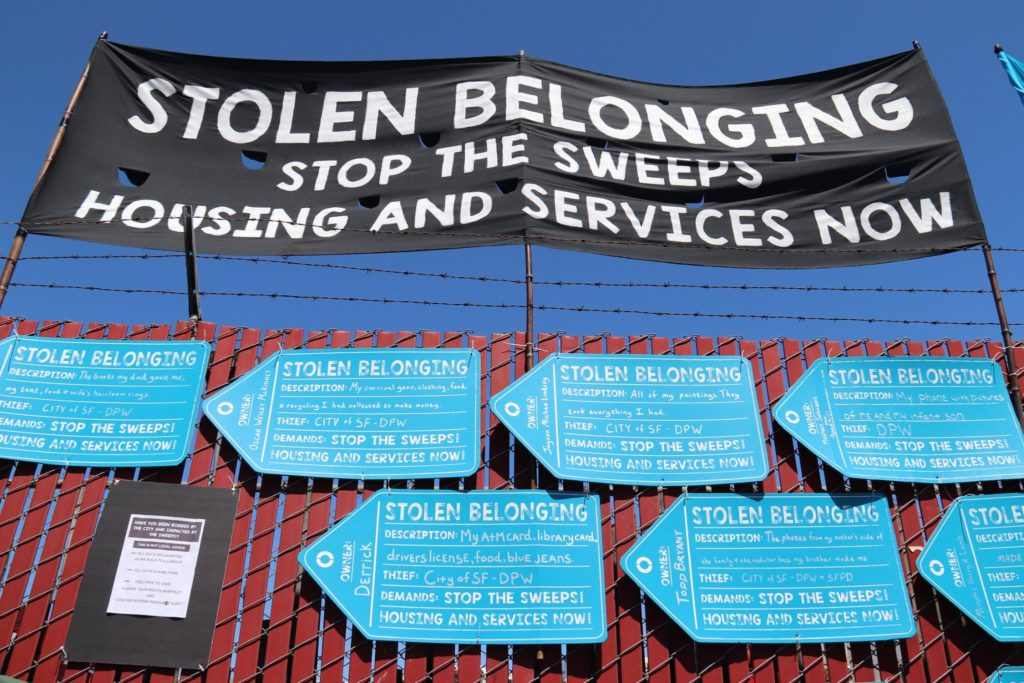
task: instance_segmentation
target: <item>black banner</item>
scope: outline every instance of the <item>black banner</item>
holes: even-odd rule
[[[921,50],[806,76],[726,87],[686,87],[649,84],[606,76],[528,57],[381,62],[284,62],[215,58],[142,49],[100,41],[94,51],[87,83],[55,161],[25,210],[24,227],[30,232],[140,247],[179,250],[183,247],[182,206],[193,205],[199,251],[230,254],[369,253],[523,243],[677,263],[784,268],[853,265],[921,257],[981,244],[986,239],[956,135]]]

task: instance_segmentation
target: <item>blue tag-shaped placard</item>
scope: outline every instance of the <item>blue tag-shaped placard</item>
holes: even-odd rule
[[[750,364],[744,357],[699,357],[624,355],[554,354],[489,401],[494,413],[557,478],[620,484],[657,485],[682,485],[762,481],[767,474],[768,465]]]
[[[622,569],[696,641],[749,643],[846,642],[907,638],[916,632],[885,497],[873,494],[774,494],[755,496],[732,494],[694,494],[678,499],[621,559]]]
[[[857,358],[818,359],[773,408],[776,421],[825,462],[850,478],[919,482],[962,482],[1024,478],[1024,437],[1011,405],[1000,367],[990,359],[956,358]]]
[[[16,336],[0,341],[0,457],[11,460],[75,466],[108,467],[140,467],[173,465],[182,462],[193,446],[193,432],[209,354],[209,346],[201,342],[103,341]]]
[[[397,479],[466,476],[479,467],[480,374],[478,352],[472,349],[328,349],[279,351],[228,387],[208,398],[203,405],[204,413],[250,465],[258,472],[328,478]]]
[[[998,668],[986,681],[986,683],[1024,683],[1024,667],[1018,667],[1004,666]]]
[[[916,562],[921,575],[963,612],[997,640],[1017,642],[1024,641],[1024,495],[1020,494],[966,496],[956,499],[944,512],[941,521]]]
[[[300,564],[368,639],[411,642],[532,644],[601,642],[607,638],[599,505],[595,496],[541,491],[493,492],[406,491],[390,490],[377,492],[301,553]]]

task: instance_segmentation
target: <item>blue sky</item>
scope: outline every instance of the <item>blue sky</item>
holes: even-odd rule
[[[1012,54],[1024,57],[1024,5],[1018,2],[702,2],[384,2],[366,3],[290,2],[179,2],[5,3],[5,36],[0,48],[0,222],[19,218],[63,108],[99,32],[107,30],[114,41],[184,52],[278,59],[397,59],[526,53],[574,66],[639,80],[685,84],[723,84],[767,79],[820,70],[910,49],[913,39],[921,42],[943,93],[962,144],[991,243],[998,247],[1024,247],[1020,209],[1020,160],[1024,158],[1024,111],[991,51],[998,41]],[[538,311],[537,330],[594,333],[770,337],[912,339],[999,337],[991,297],[971,294],[817,293],[762,290],[542,286],[537,286],[537,304],[685,312],[991,321],[983,327],[785,321]],[[988,284],[980,251],[880,266],[806,271],[757,271],[657,264],[536,248],[536,279],[724,285],[772,285],[984,289]],[[204,318],[220,323],[279,328],[508,331],[523,328],[523,311],[322,301],[273,300],[210,296],[203,300]],[[200,285],[208,290],[521,304],[522,288],[506,284],[205,260],[200,263]],[[56,261],[31,258],[56,255],[134,254],[139,252],[52,238],[30,237],[14,281],[145,289],[184,289],[184,265],[176,259]],[[185,297],[18,288],[9,295],[1,313],[52,319],[150,323],[171,322],[186,316]],[[350,266],[517,278],[523,273],[522,247],[308,259]],[[996,252],[1003,288],[1024,288],[1024,253]],[[1024,293],[1006,293],[1009,319],[1024,322]],[[6,250],[14,227],[0,224],[0,252]]]

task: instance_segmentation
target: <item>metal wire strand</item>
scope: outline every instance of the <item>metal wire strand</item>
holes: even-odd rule
[[[997,323],[990,321],[964,321],[857,317],[849,316],[829,316],[765,314],[723,313],[696,311],[666,311],[615,307],[611,308],[539,304],[534,306],[534,310],[582,313],[621,314],[676,317],[731,319],[848,322],[871,324],[986,326],[992,326]],[[524,309],[526,304],[390,298],[255,292],[200,291],[201,296],[241,298],[242,297],[291,300],[394,304],[497,309]],[[71,284],[12,282],[11,287],[58,289],[127,294],[169,295],[182,296],[184,292],[172,290],[154,289],[119,288]],[[1014,322],[1014,326],[1022,324]]]
[[[668,289],[810,292],[853,293],[954,294],[991,295],[989,289],[969,288],[885,287],[881,286],[867,287],[744,283],[728,284],[661,282],[639,282],[633,281],[617,282],[574,280],[551,280],[535,279],[534,284],[538,286],[612,288],[645,288]],[[419,277],[458,281],[467,281],[519,285],[525,284],[525,279],[477,275],[455,274],[405,269],[395,269],[320,262],[296,261],[286,257],[277,258],[218,255],[197,255],[204,260],[339,270],[409,277]],[[112,254],[92,255],[67,254],[21,257],[21,261],[88,260],[141,260],[182,259],[180,254],[146,254],[125,255]],[[1003,288],[1002,293],[1024,293],[1024,288]]]

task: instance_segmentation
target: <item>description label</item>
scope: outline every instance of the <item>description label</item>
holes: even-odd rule
[[[607,638],[599,507],[596,496],[535,491],[510,492],[382,491],[374,495],[300,554],[300,563],[368,639],[448,643],[595,643]]]
[[[259,472],[313,477],[379,479],[463,476],[475,472],[479,465],[480,376],[478,351],[470,349],[344,349],[340,350],[299,350],[278,352],[203,404],[204,413],[251,466]]]
[[[848,477],[915,482],[960,482],[1024,478],[1024,437],[1015,416],[999,365],[988,359],[932,358],[839,358],[817,360],[779,402],[774,411],[777,422],[824,461]]]
[[[906,638],[916,632],[885,498],[874,494],[773,494],[755,497],[735,494],[695,494],[677,500],[621,559],[621,567],[648,595],[696,641],[767,643],[806,642],[843,642]]]
[[[30,337],[10,337],[0,342],[0,457],[12,460],[78,466],[162,466],[180,463],[191,450],[193,431],[210,348],[203,342],[99,341]]]
[[[742,357],[694,357],[554,354],[489,401],[495,414],[553,474],[562,479],[625,484],[687,484],[761,481],[767,474],[768,466],[750,363]]]
[[[938,527],[929,539],[917,562],[918,569],[923,577],[994,638],[1001,641],[1024,641],[1024,494],[967,496],[956,499],[945,511]]]

